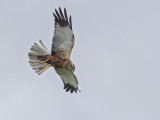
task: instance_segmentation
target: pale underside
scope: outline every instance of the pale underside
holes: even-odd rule
[[[61,25],[57,24],[56,23],[55,28],[53,40],[53,46],[54,52],[60,56],[61,58],[66,59],[70,59],[71,52],[74,45],[74,40],[73,33],[69,27],[70,26],[65,27],[61,27],[59,26]]]

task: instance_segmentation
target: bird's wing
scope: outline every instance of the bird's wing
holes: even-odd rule
[[[69,17],[69,21],[68,19],[66,10],[64,7],[64,15],[60,7],[59,8],[59,13],[55,8],[55,13],[53,13],[55,20],[55,25],[54,36],[52,42],[52,46],[51,51],[52,55],[59,54],[60,56],[61,57],[65,59],[70,59],[70,55],[73,47],[74,45],[74,37],[72,29],[72,23],[71,16]]]
[[[78,82],[76,77],[72,71],[67,69],[68,68],[55,68],[56,71],[63,81],[64,85],[64,90],[65,88],[67,93],[69,90],[72,94],[75,90],[76,93],[78,89]]]

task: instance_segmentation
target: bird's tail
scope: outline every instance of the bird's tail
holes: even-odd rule
[[[30,50],[29,54],[28,52],[30,66],[34,69],[32,70],[36,70],[34,71],[39,75],[49,68],[51,65],[48,61],[50,60],[48,59],[47,58],[48,55],[49,57],[50,53],[41,40],[39,40],[39,42],[41,46],[40,46],[36,43],[35,42],[33,46],[31,46]]]

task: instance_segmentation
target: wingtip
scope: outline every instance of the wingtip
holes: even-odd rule
[[[61,10],[61,7],[59,7],[59,10]]]
[[[73,93],[73,92],[77,93],[77,89],[80,93],[81,91],[77,88],[76,88],[70,84],[68,82],[66,85],[65,83],[63,90],[64,88],[66,92],[68,92]]]

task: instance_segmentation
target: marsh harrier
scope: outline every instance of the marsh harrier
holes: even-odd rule
[[[59,8],[59,13],[55,8],[55,13],[53,13],[53,15],[55,19],[55,26],[54,35],[52,41],[51,52],[51,54],[40,39],[39,41],[40,45],[39,45],[36,43],[35,42],[33,46],[31,46],[30,51],[28,54],[29,58],[29,62],[35,72],[39,75],[49,68],[51,66],[53,66],[58,75],[60,76],[64,84],[64,89],[66,89],[66,92],[70,91],[71,93],[76,92],[77,92],[78,88],[78,82],[76,77],[74,73],[73,73],[75,69],[75,66],[70,59],[71,52],[74,45],[74,35],[72,29],[72,22],[71,15],[68,20],[66,9],[64,7],[64,14],[62,11],[60,7]]]

